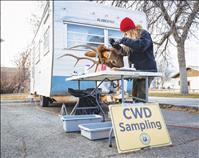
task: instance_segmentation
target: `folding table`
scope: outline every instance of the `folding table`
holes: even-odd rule
[[[162,76],[162,73],[158,72],[152,72],[138,71],[127,69],[118,69],[116,70],[110,70],[102,71],[91,73],[86,74],[77,76],[73,76],[66,79],[66,81],[73,81],[75,80],[79,82],[80,81],[100,81],[100,82],[96,88],[96,89],[93,90],[93,92],[97,90],[100,85],[105,81],[114,81],[121,80],[121,88],[122,100],[122,104],[126,103],[125,102],[124,93],[124,80],[127,79],[141,78],[145,78],[146,92],[146,100],[144,101],[148,102],[148,78],[151,77],[158,77]],[[112,128],[109,135],[109,146],[112,146],[111,141],[113,130],[113,128]],[[98,101],[98,105],[103,114],[103,117],[105,121],[105,114],[101,106]]]

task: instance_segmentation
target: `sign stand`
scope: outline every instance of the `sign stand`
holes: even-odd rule
[[[149,147],[157,147],[171,145],[172,143],[163,117],[158,104],[154,103],[148,103],[140,105],[136,104],[127,105],[129,104],[123,105],[121,106],[120,104],[116,105],[111,105],[109,108],[110,111],[112,124],[115,136],[117,148],[119,153],[122,153],[134,151]],[[112,132],[110,132],[110,136],[112,136]],[[109,146],[111,145],[110,143]]]

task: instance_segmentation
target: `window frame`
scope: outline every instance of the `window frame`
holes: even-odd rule
[[[66,32],[67,36],[65,36],[66,41],[65,42],[65,49],[69,49],[70,48],[69,45],[69,41],[74,41],[72,40],[68,40],[68,33],[72,33],[85,35],[90,36],[88,35],[93,36],[103,37],[104,38],[104,42],[105,42],[105,38],[104,33],[103,34],[103,35],[92,34],[77,32],[72,31],[68,31],[68,24],[69,25],[74,25],[78,26],[87,27],[93,28],[102,29],[103,32],[104,32],[104,28],[103,27],[99,27],[92,25],[81,24],[73,23],[64,23],[67,24],[67,27],[64,27],[67,29]],[[104,44],[106,43],[97,42],[91,42],[87,40],[86,41],[82,41],[78,40],[78,42],[82,43],[86,42],[84,43],[95,44]],[[87,50],[89,49],[75,48],[72,50],[81,50],[79,51],[83,50]],[[75,41],[77,41],[76,39]]]
[[[64,44],[64,49],[66,49],[66,50],[70,48],[68,45],[68,32],[73,32],[79,34],[85,34],[87,33],[83,33],[71,31],[68,31],[68,25],[72,24],[73,25],[83,26],[95,28],[103,29],[104,33],[104,35],[97,35],[95,36],[104,37],[104,43],[96,42],[91,42],[87,41],[88,43],[97,44],[105,44],[103,45],[107,46],[111,45],[109,43],[109,39],[108,41],[109,37],[109,32],[108,32],[109,30],[116,31],[120,31],[119,28],[104,27],[95,25],[91,25],[79,23],[68,22],[64,22],[65,33]],[[84,51],[89,49],[82,49],[74,48],[73,50]],[[88,35],[96,35],[94,34],[87,34]],[[121,39],[119,38],[118,38],[116,39]],[[70,39],[69,41],[71,41]]]

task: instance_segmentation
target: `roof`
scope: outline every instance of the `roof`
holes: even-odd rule
[[[15,72],[17,71],[17,67],[1,67],[1,73],[8,72],[10,73]]]
[[[187,74],[187,76],[190,77],[194,77],[199,76],[199,66],[189,66],[186,68]],[[180,75],[179,72],[177,73],[170,77],[173,78],[179,78]]]

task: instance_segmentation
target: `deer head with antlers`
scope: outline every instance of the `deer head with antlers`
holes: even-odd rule
[[[115,67],[119,68],[124,66],[123,55],[117,50],[113,48],[107,48],[104,44],[100,44],[97,48],[97,49],[90,47],[92,46],[84,45],[79,45],[69,48],[71,49],[79,47],[84,47],[88,49],[90,49],[90,51],[89,51],[84,54],[86,57],[78,57],[72,54],[69,54],[67,53],[59,57],[60,58],[64,57],[65,56],[71,56],[77,59],[75,65],[80,61],[78,60],[85,59],[89,60],[93,62],[93,66],[92,64],[89,69],[91,69],[95,64],[96,66],[95,72],[97,69],[99,64],[104,64],[111,68]],[[91,59],[93,57],[98,57],[98,60]],[[91,58],[87,58],[90,57],[92,57]]]

